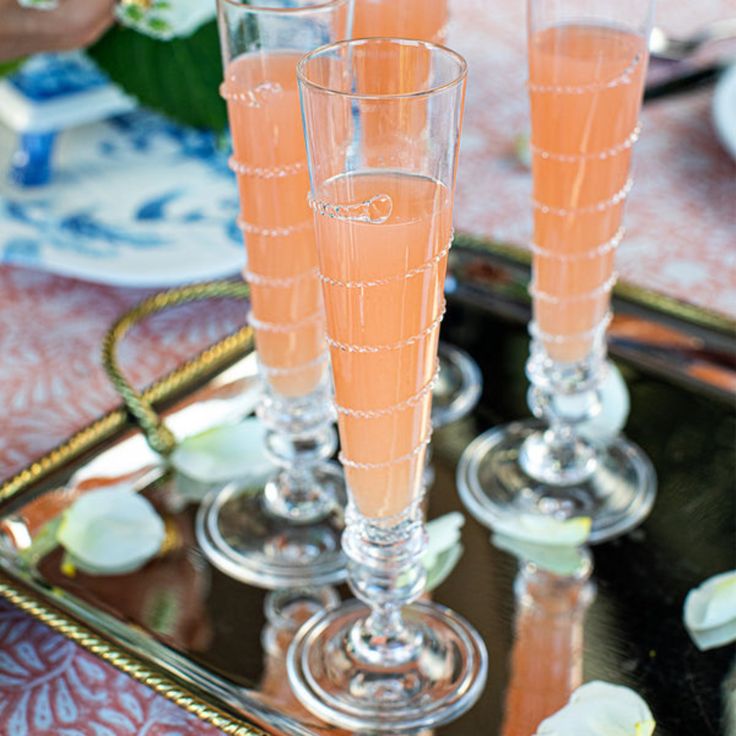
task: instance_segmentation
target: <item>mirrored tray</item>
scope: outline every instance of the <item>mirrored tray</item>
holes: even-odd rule
[[[687,591],[711,575],[733,567],[736,511],[733,491],[735,415],[731,405],[622,362],[633,403],[626,434],[646,450],[659,473],[659,494],[652,515],[636,532],[593,549],[594,571],[589,581],[566,582],[523,567],[515,558],[491,545],[488,532],[465,513],[464,554],[452,575],[435,592],[434,597],[466,616],[484,637],[490,654],[489,682],[479,703],[461,719],[436,731],[437,736],[531,736],[538,721],[565,703],[572,689],[585,680],[600,679],[633,687],[647,700],[658,722],[657,736],[716,736],[726,724],[729,701],[732,715],[736,674],[732,647],[698,652],[682,626],[681,609]],[[158,464],[140,432],[120,425],[115,436],[51,475],[30,483],[1,508],[0,594],[97,654],[230,734],[313,734],[340,733],[317,722],[294,701],[285,675],[284,656],[291,633],[269,623],[264,610],[265,592],[230,579],[209,565],[197,547],[193,529],[197,504],[184,498],[198,491]],[[120,476],[130,477],[166,518],[169,542],[164,553],[137,572],[121,576],[65,575],[58,548],[32,560],[22,553],[33,539],[85,489]],[[499,422],[528,415],[523,367],[529,346],[524,328],[493,316],[482,300],[458,289],[443,328],[443,339],[467,350],[481,366],[486,387],[475,413],[436,432],[433,441],[434,484],[430,492],[430,518],[461,508],[455,488],[455,466],[463,449],[478,433]],[[166,412],[167,423],[183,423],[191,430],[251,411],[256,362],[241,349],[237,361],[224,360],[206,380],[194,370],[181,386],[189,392]]]

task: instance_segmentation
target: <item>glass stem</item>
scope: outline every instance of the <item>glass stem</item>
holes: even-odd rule
[[[335,510],[335,498],[331,488],[321,482],[316,476],[320,466],[334,454],[337,444],[332,405],[327,388],[321,387],[306,396],[293,399],[279,396],[266,388],[257,413],[267,428],[266,449],[271,459],[280,469],[274,477],[269,480],[264,490],[264,502],[269,512],[278,517],[287,519],[295,523],[311,523],[326,517]]]
[[[383,520],[364,517],[351,503],[348,508],[346,530],[343,535],[343,548],[349,560],[349,583],[355,595],[370,608],[370,614],[355,625],[350,634],[351,645],[357,657],[365,663],[390,668],[412,660],[417,656],[422,639],[421,631],[408,624],[402,614],[402,608],[418,598],[424,590],[426,574],[421,561],[428,540],[423,520],[421,501],[417,501],[399,516]]]
[[[596,448],[578,433],[578,425],[594,417],[601,409],[600,387],[606,370],[605,348],[602,337],[583,360],[573,363],[557,363],[548,356],[541,341],[533,338],[530,357],[527,363],[527,374],[532,384],[528,399],[532,414],[547,421],[548,429],[531,435],[525,442],[520,452],[520,462],[525,472],[533,478],[546,484],[565,486],[584,481],[596,470]]]

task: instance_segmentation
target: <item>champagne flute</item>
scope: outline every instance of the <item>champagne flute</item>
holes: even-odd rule
[[[528,40],[534,230],[533,240],[531,349],[526,371],[531,382],[530,409],[541,421],[517,422],[485,432],[468,446],[458,468],[458,486],[465,505],[479,520],[491,526],[509,516],[549,514],[559,518],[590,517],[590,542],[605,540],[633,528],[651,511],[657,483],[651,463],[640,449],[620,435],[607,444],[589,441],[576,428],[601,410],[601,388],[607,371],[605,335],[610,319],[610,294],[615,281],[614,255],[623,237],[622,210],[632,184],[630,169],[632,149],[639,133],[639,117],[647,60],[647,44],[653,9],[653,0],[528,0]]]
[[[311,189],[342,450],[349,499],[342,545],[349,560],[349,583],[358,598],[314,617],[300,630],[289,652],[288,672],[296,695],[307,708],[327,722],[352,730],[387,731],[428,728],[455,718],[475,703],[484,686],[487,664],[486,648],[471,625],[448,608],[427,602],[415,603],[423,592],[426,576],[420,560],[426,546],[422,473],[431,431],[431,388],[437,369],[437,345],[444,308],[443,288],[452,233],[452,207],[467,65],[457,53],[425,41],[372,37],[330,45],[304,56],[298,69],[311,181]]]
[[[330,377],[312,217],[307,201],[308,175],[295,68],[303,53],[326,43],[349,37],[350,0],[258,0],[247,4],[239,0],[218,0],[218,14],[225,78],[220,91],[226,100],[233,143],[231,167],[236,173],[241,206],[239,222],[246,243],[247,265],[244,275],[251,288],[250,323],[253,327],[263,391],[258,413],[267,429],[267,449],[279,470],[261,490],[243,489],[234,483],[206,500],[198,513],[197,532],[202,550],[214,565],[233,578],[268,588],[327,584],[345,577],[345,560],[340,550],[345,496],[342,469],[329,460],[336,448]]]

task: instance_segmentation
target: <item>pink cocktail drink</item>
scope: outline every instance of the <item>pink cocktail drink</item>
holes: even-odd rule
[[[208,497],[199,508],[196,524],[198,542],[209,561],[229,577],[273,590],[334,583],[345,577],[345,559],[339,547],[344,526],[345,478],[338,464],[331,460],[337,446],[328,365],[328,356],[312,214],[308,204],[309,180],[296,74],[298,60],[312,48],[349,36],[351,0],[217,0],[217,13],[224,72],[221,94],[226,99],[233,146],[231,167],[236,174],[240,203],[239,226],[243,233],[248,258],[243,275],[251,287],[250,324],[254,329],[262,391],[255,411],[265,430],[264,447],[276,469],[260,488],[234,482]]]
[[[287,665],[290,682],[300,702],[321,718],[351,731],[418,732],[458,717],[477,700],[485,682],[486,651],[476,631],[458,615],[426,602],[416,603],[426,582],[421,560],[426,543],[422,497],[422,476],[431,427],[432,382],[436,372],[439,329],[444,309],[443,291],[451,231],[451,215],[466,72],[465,60],[450,50],[417,39],[369,38],[324,46],[302,58],[298,67],[311,179],[311,191],[342,452],[349,497],[342,545],[349,562],[350,585],[357,598],[309,619],[291,645]]]
[[[628,191],[632,147],[638,132],[638,120],[647,59],[646,41],[641,35],[601,25],[557,25],[530,35],[529,54],[534,194],[534,317],[549,357],[560,362],[576,362],[586,357],[609,308],[616,247],[622,236],[621,223],[625,197]]]
[[[451,231],[451,195],[445,186],[431,178],[402,173],[375,172],[350,174],[328,180],[317,193],[317,202],[349,203],[355,215],[343,217],[325,213],[316,215],[317,237],[321,243],[320,260],[338,414],[338,421],[347,480],[359,511],[370,518],[396,516],[418,498],[421,490],[421,472],[430,431],[431,387],[435,372],[439,329],[444,307],[443,289]],[[376,202],[374,222],[361,215],[359,203]]]
[[[226,69],[223,93],[227,100],[233,143],[233,167],[237,175],[241,206],[241,222],[247,250],[246,278],[251,286],[251,316],[260,361],[266,381],[277,392],[288,397],[304,396],[315,389],[325,374],[327,362],[320,359],[324,352],[324,319],[317,272],[317,258],[312,217],[307,201],[309,185],[305,146],[300,124],[299,102],[295,69],[301,54],[284,52],[246,54],[232,60]]]

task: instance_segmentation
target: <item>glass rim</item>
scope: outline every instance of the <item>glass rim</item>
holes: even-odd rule
[[[279,6],[259,5],[257,0],[254,4],[247,3],[242,0],[217,0],[217,5],[227,6],[233,8],[238,8],[244,12],[267,13],[271,13],[279,15],[299,15],[328,10],[340,6],[349,4],[350,0],[316,0],[313,4],[298,7],[290,6]]]
[[[462,55],[446,46],[423,40],[400,37],[379,36],[367,38],[352,38],[323,45],[305,54],[299,61],[296,69],[298,81],[306,86],[325,93],[352,99],[372,100],[391,99],[406,99],[430,96],[454,87],[463,82],[467,76],[468,67],[467,62]],[[459,63],[459,72],[452,79],[425,90],[397,93],[362,93],[342,91],[316,82],[308,78],[305,71],[305,66],[313,59],[323,54],[328,50],[375,43],[380,41],[403,45],[410,45],[439,51],[454,58]]]

